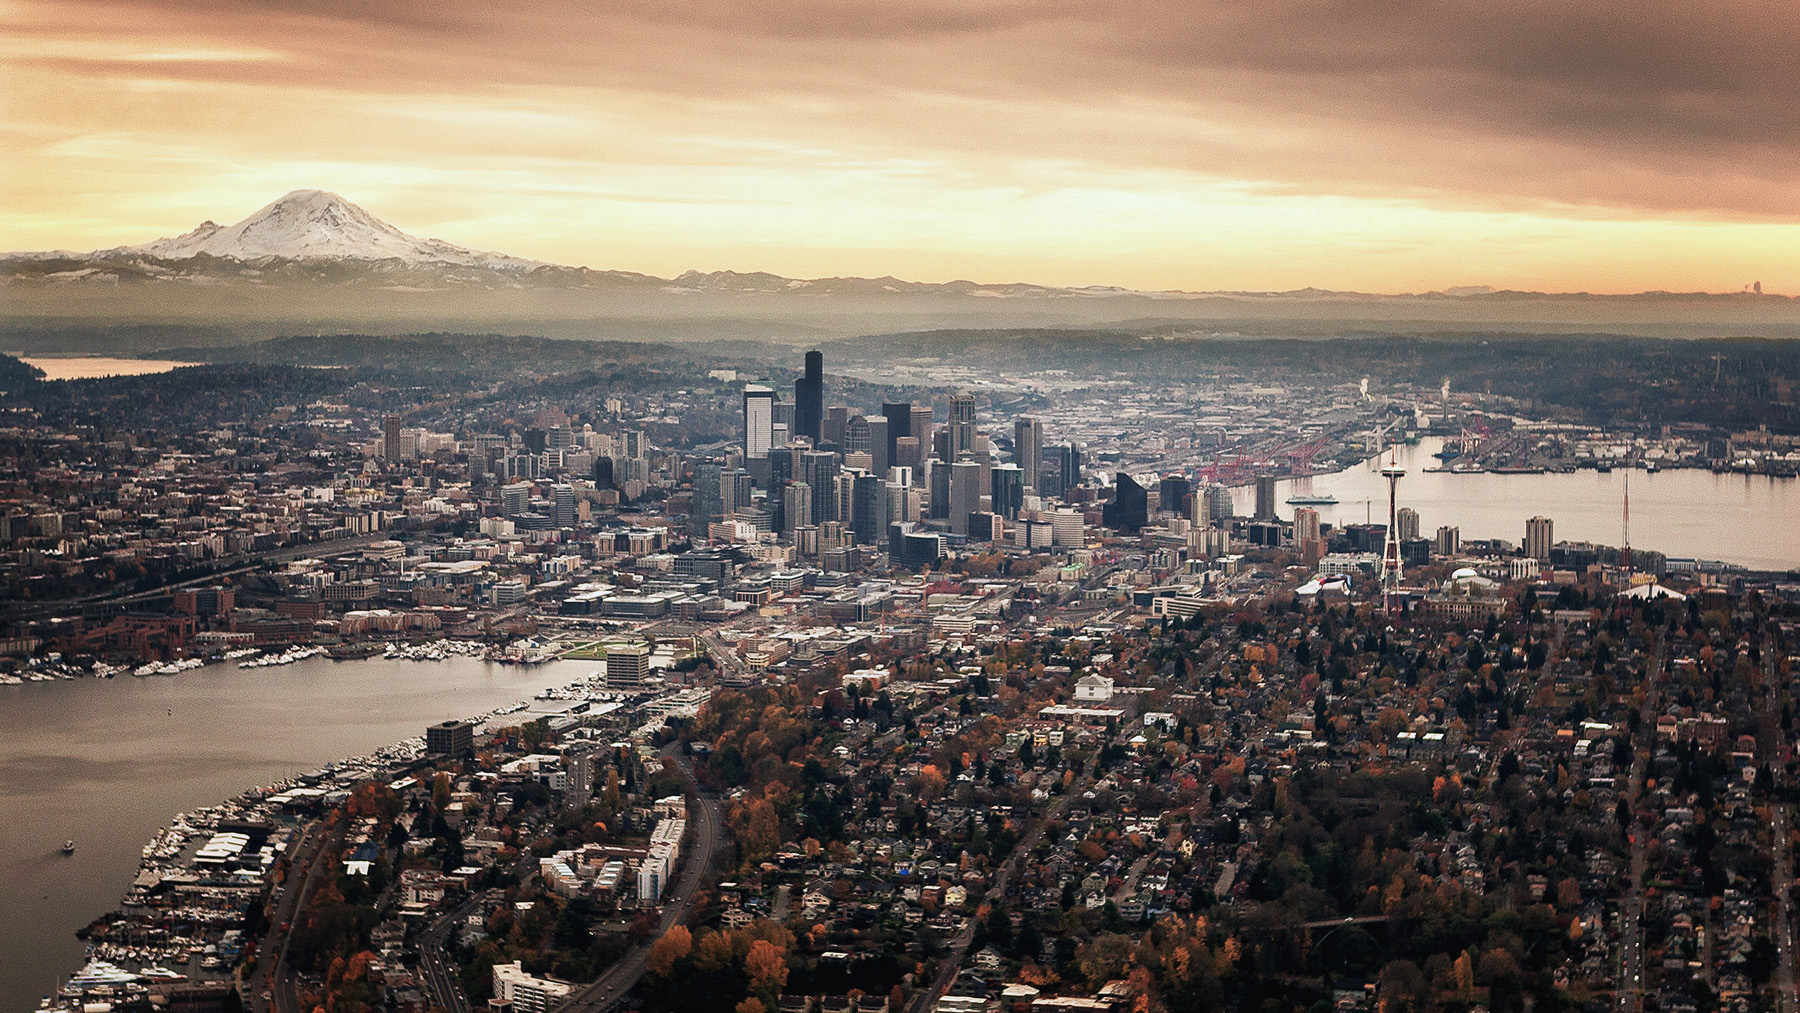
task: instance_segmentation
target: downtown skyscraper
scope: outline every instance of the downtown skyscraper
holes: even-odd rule
[[[794,436],[804,436],[816,445],[822,440],[820,431],[823,414],[822,352],[815,350],[806,352],[804,374],[795,381]]]
[[[1042,424],[1028,416],[1014,419],[1014,461],[1023,472],[1024,486],[1036,492],[1039,488],[1039,472],[1042,459]]]
[[[758,384],[748,384],[743,390],[743,410],[744,430],[743,451],[746,459],[766,458],[773,445],[773,428],[775,391],[771,388]]]

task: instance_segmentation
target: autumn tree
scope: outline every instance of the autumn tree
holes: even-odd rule
[[[927,803],[935,801],[941,796],[947,784],[945,777],[936,765],[928,764],[922,767],[912,783],[914,791],[918,798]]]
[[[767,940],[759,939],[752,943],[745,957],[744,964],[751,991],[763,995],[776,995],[787,981],[788,969],[783,952]]]
[[[780,844],[780,832],[778,816],[772,800],[765,796],[735,806],[733,810],[733,830],[743,850],[744,859],[747,864],[761,861],[771,856]]]
[[[685,926],[676,925],[652,944],[646,959],[646,972],[660,978],[666,978],[672,973],[675,962],[685,959],[692,951],[693,943],[691,934]]]

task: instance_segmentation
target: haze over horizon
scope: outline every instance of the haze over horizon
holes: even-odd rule
[[[735,2],[695,9],[649,2],[598,10],[501,4],[393,4],[374,15],[347,4],[26,0],[0,7],[0,86],[17,99],[0,108],[0,250],[101,249],[183,234],[203,220],[234,222],[296,186],[336,191],[411,234],[548,262],[673,276],[689,269],[1152,289],[1420,292],[1470,285],[1552,292],[1800,290],[1800,161],[1790,147],[1800,73],[1788,57],[1799,31],[1772,2],[1694,8],[1667,1],[1602,12],[1547,2],[1484,7],[1448,0],[1355,10],[1302,0],[1260,5],[969,4],[940,0],[892,4]]]

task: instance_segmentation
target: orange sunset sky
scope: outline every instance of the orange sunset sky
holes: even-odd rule
[[[1787,2],[1638,0],[1628,4],[1443,0],[1041,0],[478,2],[467,0],[146,0],[140,3],[0,1],[0,249],[95,249],[177,234],[205,219],[233,222],[292,188],[332,189],[410,233],[550,261],[669,275],[691,268],[1165,288],[1420,291],[1467,284],[1564,291],[1800,289],[1800,23]]]

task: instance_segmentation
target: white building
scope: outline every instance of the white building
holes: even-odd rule
[[[773,444],[774,390],[759,384],[748,384],[744,389],[743,413],[745,430],[744,439],[744,453],[747,461],[766,457]]]
[[[1088,702],[1109,702],[1113,695],[1113,680],[1107,677],[1096,675],[1086,675],[1077,681],[1074,693],[1074,700]]]
[[[546,978],[539,978],[524,972],[520,960],[508,964],[496,964],[492,968],[494,998],[510,1003],[518,1013],[545,1013],[561,1004],[573,991],[572,984]]]
[[[1379,569],[1382,561],[1381,556],[1375,553],[1333,553],[1325,556],[1318,563],[1316,571],[1320,576],[1346,575],[1355,578],[1371,575]]]
[[[648,855],[641,861],[638,871],[638,894],[640,903],[648,905],[659,901],[671,878],[679,856],[681,840],[685,832],[685,819],[665,817],[658,822],[651,836]]]
[[[1071,510],[1057,510],[1048,516],[1052,531],[1052,540],[1054,546],[1080,546],[1084,544],[1084,517],[1081,513]]]

